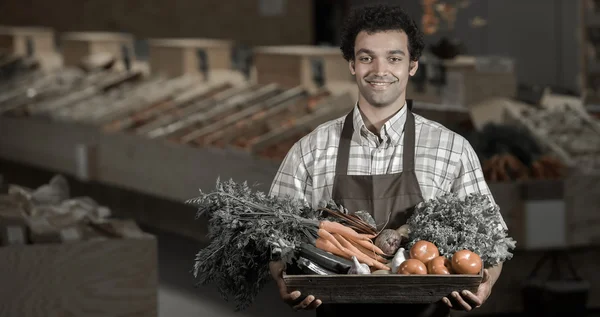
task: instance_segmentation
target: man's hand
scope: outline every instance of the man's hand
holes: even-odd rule
[[[301,297],[301,293],[298,291],[288,293],[287,288],[283,279],[283,272],[285,267],[284,263],[280,261],[281,262],[270,262],[269,266],[271,275],[276,282],[281,296],[282,300],[289,305],[295,310],[300,310],[307,309],[305,310],[315,309],[321,305],[321,300],[317,299],[313,296],[309,295],[303,300],[298,303],[298,299]]]
[[[466,289],[460,293],[456,291],[451,294],[451,296],[443,298],[443,302],[451,308],[458,310],[462,310],[471,311],[472,309],[479,308],[487,300],[491,293],[493,284],[492,283],[488,269],[484,269],[482,283],[480,284],[476,294],[474,294]]]

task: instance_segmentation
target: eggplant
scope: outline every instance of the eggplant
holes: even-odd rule
[[[299,256],[311,261],[325,269],[338,274],[346,274],[352,266],[352,262],[344,258],[334,255],[330,253],[317,248],[312,245],[305,243],[301,245],[299,252]]]
[[[301,269],[303,273],[310,275],[333,275],[337,273],[335,273],[326,269],[325,269],[312,261],[309,260],[303,257],[301,257],[297,260],[297,264],[300,269]]]

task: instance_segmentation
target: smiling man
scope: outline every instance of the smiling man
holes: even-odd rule
[[[357,8],[351,13],[343,29],[341,51],[358,86],[358,100],[348,115],[321,125],[294,145],[282,163],[271,187],[270,195],[287,195],[303,200],[314,208],[331,199],[351,211],[366,210],[373,215],[377,224],[396,229],[405,223],[415,205],[421,202],[449,192],[456,192],[462,197],[470,193],[481,193],[493,198],[484,179],[479,161],[472,147],[464,138],[441,125],[411,112],[411,101],[406,99],[406,88],[409,78],[417,72],[419,59],[424,46],[422,34],[414,22],[399,7],[380,5]],[[288,293],[281,277],[283,265],[275,262],[270,265],[271,273],[277,282],[283,300],[295,309],[317,309],[318,316],[355,316],[366,314],[389,312],[406,316],[448,316],[451,308],[469,310],[480,306],[485,302],[501,272],[501,266],[485,269],[483,282],[476,294],[458,289],[440,302],[428,305],[329,305],[309,294],[304,299],[298,291]]]

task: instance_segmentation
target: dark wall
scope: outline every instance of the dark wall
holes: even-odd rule
[[[469,55],[500,55],[515,58],[518,81],[523,83],[556,86],[577,91],[580,62],[579,25],[580,0],[471,0],[469,7],[459,12],[455,29],[453,35],[463,41]],[[353,6],[374,3],[392,3],[402,5],[409,14],[419,22],[423,12],[420,0],[351,0]],[[468,21],[477,16],[487,19],[487,25],[481,28],[471,28]],[[427,36],[426,42],[431,45],[440,39],[439,35]],[[445,1],[453,4],[458,1]]]
[[[25,26],[38,25],[53,27],[58,31],[115,31],[131,33],[140,38],[155,37],[201,37],[230,39],[250,45],[293,44],[313,44],[313,14],[312,1],[266,0],[92,0],[1,0],[0,5],[0,24]],[[278,8],[282,10],[272,10]]]

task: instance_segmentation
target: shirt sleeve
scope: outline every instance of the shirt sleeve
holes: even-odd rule
[[[287,196],[295,199],[299,199],[309,205],[312,201],[312,178],[308,171],[302,152],[302,148],[299,141],[290,150],[282,162],[275,176],[271,186],[269,196]]]
[[[494,198],[485,179],[478,156],[468,141],[465,140],[465,145],[461,156],[458,174],[453,183],[451,191],[457,193],[459,197],[463,198],[469,194],[476,193],[482,194],[488,196],[491,202],[495,203]],[[507,226],[501,214],[499,215],[503,229],[507,230]]]

